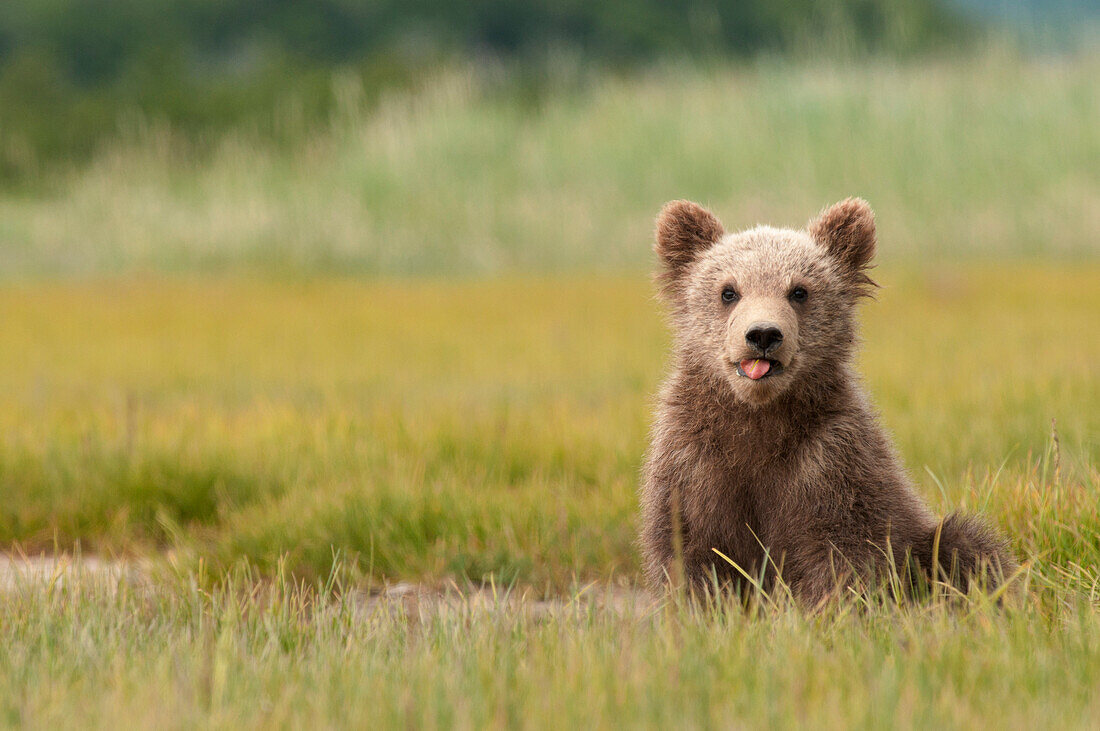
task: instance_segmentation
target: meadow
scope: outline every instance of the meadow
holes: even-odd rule
[[[283,145],[264,144],[244,129],[196,144],[152,118],[130,118],[92,164],[38,183],[23,193],[0,196],[0,273],[9,278],[152,271],[337,272],[377,276],[643,270],[648,268],[653,216],[663,201],[687,197],[713,206],[731,226],[767,222],[800,225],[823,206],[857,193],[875,204],[889,261],[1033,256],[1066,261],[1096,255],[1100,99],[1095,91],[1100,55],[1032,60],[993,51],[976,56],[903,65],[887,61],[795,67],[778,61],[707,69],[670,66],[622,77],[566,67],[530,91],[505,71],[462,66],[442,71],[414,91],[368,94],[354,78],[333,79],[340,103],[329,124]],[[270,124],[298,130],[295,105],[288,103]]]
[[[332,124],[289,147],[262,146],[243,131],[200,153],[153,122],[135,127],[91,162],[0,200],[0,542],[11,553],[97,556],[145,567],[140,582],[70,575],[0,587],[0,725],[323,726],[546,726],[1095,727],[1100,719],[1100,180],[1098,60],[1029,60],[996,55],[918,65],[661,69],[639,76],[583,78],[534,99],[505,94],[490,74],[456,68],[425,87],[364,105],[353,85]],[[870,199],[880,218],[879,294],[865,305],[860,371],[918,487],[937,510],[981,510],[1002,528],[1028,566],[1020,598],[1001,608],[980,597],[903,606],[850,599],[818,616],[783,603],[701,608],[641,593],[634,540],[637,478],[654,394],[667,365],[668,335],[648,275],[652,218],[664,200],[685,196],[709,203],[729,226],[800,225],[823,205],[853,193]],[[413,582],[433,599],[376,595],[397,582]]]

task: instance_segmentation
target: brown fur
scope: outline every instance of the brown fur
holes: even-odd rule
[[[730,235],[710,212],[686,200],[668,203],[657,219],[657,244],[664,295],[671,309],[675,334],[674,369],[661,394],[644,473],[641,542],[648,580],[655,585],[682,574],[694,587],[709,586],[715,577],[723,584],[743,586],[741,574],[712,551],[717,548],[767,587],[774,583],[778,566],[796,598],[814,606],[843,585],[882,577],[892,565],[917,568],[928,577],[936,562],[938,579],[947,577],[963,589],[976,579],[993,584],[1017,567],[1003,539],[976,518],[953,516],[939,521],[918,497],[863,392],[851,364],[857,341],[855,307],[874,285],[867,274],[876,246],[873,214],[865,201],[851,198],[823,211],[804,231],[761,227]],[[769,354],[775,373],[755,381],[738,374],[738,363],[761,355],[744,335],[762,322],[780,329],[784,338]],[[729,287],[740,299],[724,304],[720,293]],[[798,286],[809,294],[803,303],[791,298]]]

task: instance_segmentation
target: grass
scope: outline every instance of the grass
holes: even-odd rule
[[[785,607],[747,612],[726,607],[695,609],[680,604],[603,606],[588,593],[546,615],[507,595],[486,605],[457,601],[435,611],[388,602],[364,604],[338,580],[304,588],[281,580],[260,590],[245,571],[210,592],[181,580],[152,591],[90,580],[48,588],[34,584],[0,595],[0,716],[6,724],[45,728],[126,726],[240,728],[295,727],[305,725],[439,728],[560,727],[564,724],[603,728],[805,727],[824,728],[1094,728],[1100,717],[1096,688],[1100,680],[1100,613],[1080,594],[1049,606],[1033,600],[1013,609],[998,609],[976,600],[968,609],[937,604],[907,607],[846,605],[812,617]]]
[[[421,92],[363,100],[361,90],[340,82],[341,110],[327,131],[278,148],[252,141],[247,134],[230,135],[211,156],[197,156],[171,131],[149,122],[100,154],[91,166],[60,177],[40,195],[0,199],[0,272],[9,277],[153,270],[353,271],[373,274],[480,273],[644,269],[653,216],[663,201],[686,196],[711,204],[734,226],[763,222],[800,224],[826,204],[857,193],[874,203],[893,258],[1032,255],[1095,258],[1100,196],[1098,57],[1036,61],[994,53],[956,61],[901,65],[870,63],[799,68],[780,63],[702,71],[673,67],[629,78],[588,77],[532,100],[501,92],[491,74],[474,69],[445,74]]]
[[[269,571],[286,555],[288,570],[307,578],[328,575],[335,546],[373,579],[512,581],[552,594],[580,581],[636,576],[635,493],[652,400],[667,360],[667,332],[643,277],[560,277],[362,283],[352,280],[162,279],[16,285],[0,288],[0,394],[0,541],[32,551],[56,548],[122,555],[166,550],[180,561],[225,568],[244,558]],[[1098,266],[1062,268],[1009,265],[881,272],[886,289],[865,308],[867,345],[861,361],[871,391],[921,489],[941,511],[960,506],[987,510],[1011,532],[1022,555],[1049,553],[1090,566],[1100,557],[1099,479],[1100,389],[1092,371],[1100,356]],[[1059,475],[1051,467],[1052,420],[1058,420]]]
[[[67,576],[0,586],[0,726],[339,726],[495,727],[528,726],[1097,727],[1100,666],[1100,277],[1096,58],[1045,62],[989,57],[968,65],[662,70],[631,79],[596,79],[536,101],[501,97],[483,74],[451,74],[423,93],[385,99],[369,114],[353,97],[326,133],[275,150],[237,136],[208,158],[190,158],[175,136],[154,126],[34,192],[0,200],[0,547],[16,552],[74,552],[154,565],[143,584]],[[866,195],[879,210],[883,291],[865,306],[861,373],[919,488],[937,510],[981,510],[1003,528],[1030,568],[1023,596],[1003,608],[979,598],[901,606],[850,601],[816,615],[764,604],[748,612],[652,603],[636,594],[635,494],[654,393],[665,369],[669,339],[647,278],[651,218],[664,199],[689,196],[711,203],[732,228],[760,221],[797,225],[822,205],[852,193]],[[464,591],[449,604],[366,594],[398,580]]]

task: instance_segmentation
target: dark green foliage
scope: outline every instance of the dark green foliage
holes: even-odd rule
[[[630,67],[668,57],[746,57],[762,53],[909,54],[959,40],[967,33],[958,16],[933,0],[797,0],[785,3],[729,0],[677,3],[666,0],[557,1],[479,0],[457,3],[434,0],[141,0],[10,0],[0,4],[0,180],[10,183],[52,167],[86,159],[101,142],[138,123],[165,123],[199,142],[228,127],[242,128],[279,141],[327,118],[338,102],[331,75],[338,68],[360,79],[369,95],[387,86],[411,84],[423,69],[455,57],[503,58],[519,64],[536,83],[540,68],[563,53],[604,66]]]
[[[7,56],[26,48],[44,49],[56,58],[76,82],[85,85],[111,80],[165,51],[181,53],[195,62],[236,59],[243,63],[258,50],[275,51],[304,62],[322,65],[354,61],[399,50],[416,55],[438,49],[499,55],[536,54],[555,48],[575,48],[596,59],[646,60],[660,54],[697,55],[704,53],[745,55],[761,51],[789,51],[822,35],[841,36],[852,49],[910,51],[953,35],[961,20],[936,0],[793,0],[783,3],[729,0],[674,2],[667,0],[610,0],[598,3],[575,0],[470,0],[459,4],[437,0],[376,0],[366,3],[338,0],[14,0],[0,9],[0,54]]]

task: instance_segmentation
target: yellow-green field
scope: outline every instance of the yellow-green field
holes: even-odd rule
[[[1100,727],[1100,107],[1096,58],[1039,62],[994,56],[926,65],[813,68],[664,69],[643,77],[601,80],[532,101],[499,96],[483,77],[457,72],[422,90],[359,108],[353,91],[332,127],[287,148],[262,148],[243,133],[200,158],[155,125],[30,192],[0,194],[0,549],[10,554],[78,554],[140,567],[140,581],[60,575],[28,580],[0,572],[0,725],[208,727],[896,727]],[[938,510],[981,510],[1003,529],[1028,567],[1020,596],[1001,607],[980,597],[898,606],[853,598],[814,616],[787,605],[693,607],[640,592],[635,536],[636,484],[655,392],[667,365],[669,338],[647,274],[652,218],[665,199],[690,196],[711,204],[732,229],[762,221],[797,226],[823,205],[850,194],[866,195],[880,214],[880,293],[865,305],[860,371],[919,489]],[[427,598],[374,594],[400,581],[418,585]]]
[[[314,724],[404,726],[729,725],[1092,727],[1100,720],[1100,538],[1100,405],[1097,264],[1064,269],[1019,264],[879,272],[885,287],[867,306],[863,372],[922,490],[938,508],[985,509],[1033,566],[1026,597],[1015,607],[846,607],[815,618],[782,606],[755,614],[654,605],[630,592],[625,602],[588,601],[637,584],[633,496],[652,395],[665,363],[667,338],[645,277],[561,277],[387,282],[153,278],[4,287],[0,292],[2,540],[32,549],[80,548],[87,554],[168,556],[177,568],[137,587],[110,581],[18,582],[0,598],[0,711],[8,723],[42,727],[131,724],[228,727]],[[471,587],[486,580],[524,598],[481,609],[459,602],[442,609],[394,600],[363,604],[361,589],[398,579]],[[256,575],[222,569],[245,561],[285,577],[266,590]],[[586,594],[549,612],[530,599],[573,595],[590,581]],[[338,549],[338,585],[325,588]],[[1051,419],[1057,419],[1059,448],[1052,451]]]
[[[243,558],[271,569],[284,554],[296,574],[327,575],[336,548],[377,579],[516,581],[543,590],[562,591],[574,581],[635,579],[635,492],[652,400],[667,360],[668,336],[645,277],[517,278],[476,281],[361,282],[348,280],[149,279],[13,286],[0,290],[5,326],[0,333],[0,428],[5,437],[0,453],[0,541],[32,551],[58,549],[124,555],[166,550],[178,559],[201,556],[223,568]],[[867,344],[861,368],[915,478],[938,508],[987,508],[1011,533],[1022,554],[1071,551],[1062,522],[1086,534],[1100,529],[1096,500],[1083,500],[1083,514],[1053,523],[1036,522],[1035,507],[1099,496],[1095,482],[1100,424],[1099,266],[1050,269],[1021,264],[997,267],[947,266],[931,272],[881,272],[885,288],[865,307]],[[1046,459],[1057,419],[1062,472],[1056,485]],[[1100,559],[1096,539],[1079,548]]]

